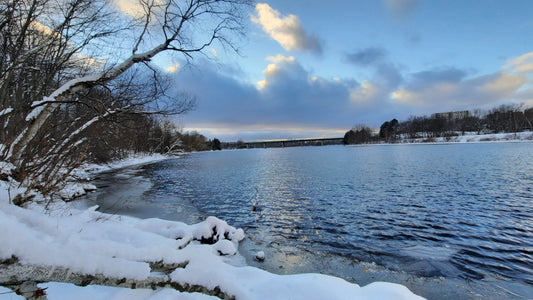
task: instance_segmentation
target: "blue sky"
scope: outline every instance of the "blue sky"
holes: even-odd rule
[[[403,121],[411,115],[426,115],[437,112],[478,108],[485,109],[508,103],[521,103],[533,107],[533,1],[527,0],[351,0],[286,0],[258,2],[248,13],[245,37],[238,40],[239,55],[216,46],[209,50],[210,58],[195,58],[190,66],[179,60],[160,62],[169,67],[176,87],[197,96],[197,108],[176,120],[186,130],[196,130],[211,138],[218,138],[224,141],[314,137],[340,137],[354,125],[363,124],[376,127],[393,117]]]

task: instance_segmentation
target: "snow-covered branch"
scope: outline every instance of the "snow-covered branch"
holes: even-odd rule
[[[22,179],[34,178],[40,181],[48,175],[57,173],[56,169],[80,160],[64,158],[81,145],[80,140],[104,119],[114,122],[122,121],[132,126],[137,120],[155,129],[154,118],[145,115],[161,115],[182,114],[193,107],[193,99],[165,94],[169,89],[150,63],[155,56],[166,51],[178,52],[191,59],[195,53],[201,53],[217,40],[232,45],[225,34],[238,31],[241,25],[240,10],[250,4],[251,0],[202,0],[180,1],[175,0],[141,1],[141,11],[144,15],[131,19],[112,12],[116,9],[104,0],[88,0],[44,1],[24,0],[13,3],[13,11],[18,17],[9,19],[9,11],[0,15],[8,20],[6,27],[0,28],[0,33],[14,43],[8,45],[8,52],[0,54],[1,73],[0,90],[0,116],[5,124],[0,143],[4,145],[2,159],[16,164]],[[99,64],[100,70],[94,65],[90,68],[79,63],[80,57],[97,58],[85,53],[87,49],[102,50],[101,56],[109,65]],[[148,66],[154,74],[150,84],[142,81],[136,72],[138,66]],[[152,135],[139,136],[135,140],[161,140],[154,131]],[[129,51],[123,48],[116,52],[116,44],[132,46]],[[132,35],[121,36],[127,27]],[[144,115],[146,119],[138,119],[137,115]],[[109,44],[110,37],[116,40]],[[104,45],[113,45],[108,50]]]
[[[9,107],[7,108],[6,108],[0,111],[0,116],[3,116],[8,114],[12,112],[13,110],[13,108]]]

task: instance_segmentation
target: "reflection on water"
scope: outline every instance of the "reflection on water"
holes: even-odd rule
[[[406,285],[416,292],[431,298],[476,298],[479,294],[486,298],[513,298],[533,294],[533,144],[468,144],[463,145],[411,145],[348,147],[336,146],[195,153],[178,159],[159,162],[143,170],[144,178],[150,178],[152,186],[142,195],[152,211],[161,210],[159,217],[182,218],[189,214],[193,217],[215,215],[235,226],[244,228],[248,237],[240,249],[248,258],[261,249],[267,254],[267,261],[261,265],[250,258],[248,262],[277,273],[310,272],[324,272],[363,284],[377,280],[395,281]],[[172,214],[179,207],[182,211],[181,216]]]

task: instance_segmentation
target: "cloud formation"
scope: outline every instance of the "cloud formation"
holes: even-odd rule
[[[178,71],[181,67],[181,65],[180,63],[176,61],[172,61],[172,63],[166,69],[167,72],[170,73],[174,73]]]
[[[270,56],[265,59],[271,62],[266,68],[263,72],[264,76],[264,80],[259,81],[258,85],[261,90],[265,90],[268,86],[270,89],[273,84],[278,86],[292,81],[299,80],[306,77],[305,71],[292,55],[288,57],[280,54],[276,56]]]
[[[280,54],[276,56],[267,56],[266,60],[271,62],[266,68],[263,72],[265,79],[258,82],[259,89],[264,89],[279,77],[291,77],[296,78],[304,72],[300,65],[296,63],[296,59],[292,56],[288,57]]]
[[[366,124],[376,128],[385,121],[394,118],[405,120],[411,115],[426,115],[444,111],[493,107],[514,101],[533,105],[533,93],[532,82],[533,69],[530,65],[533,52],[508,60],[501,69],[489,74],[478,74],[454,67],[433,68],[405,75],[398,66],[384,58],[369,67],[375,72],[369,78],[360,82],[352,78],[325,78],[317,76],[307,69],[293,56],[278,55],[268,57],[262,80],[257,83],[242,80],[244,76],[239,71],[205,61],[195,68],[182,67],[175,75],[176,83],[198,97],[198,107],[183,119],[186,126],[225,140],[251,140],[332,136],[342,136],[342,131],[347,130],[356,124]]]
[[[139,1],[131,0],[113,0],[114,3],[120,11],[124,13],[133,17],[140,17],[145,15],[145,11],[142,5]]]
[[[375,105],[376,102],[380,103],[388,99],[391,92],[398,88],[403,81],[403,77],[397,66],[388,60],[387,56],[387,52],[384,48],[378,47],[370,47],[358,50],[352,53],[346,54],[344,60],[358,67],[367,67],[374,71],[373,77],[365,81],[359,86],[350,90],[350,99],[355,103],[371,105]]]
[[[416,8],[418,0],[382,0],[385,7],[388,11],[391,16],[398,18],[402,18],[407,16]]]
[[[368,47],[370,48],[361,49],[356,51],[352,53],[345,54],[345,60],[350,63],[355,65],[362,66],[368,66],[376,63],[382,61],[386,57],[387,53],[385,49],[378,47]]]
[[[529,53],[524,54],[516,58],[509,59],[504,69],[506,69],[519,74],[533,74],[533,52],[529,52]]]
[[[400,103],[434,109],[458,109],[487,108],[495,106],[501,102],[516,99],[521,88],[531,81],[528,77],[521,74],[511,73],[501,70],[490,74],[471,77],[467,77],[467,72],[452,68],[447,69],[431,70],[411,74],[409,82],[406,85],[392,93],[393,99]]]
[[[272,62],[263,72],[264,76],[263,87],[259,89],[261,98],[267,103],[269,107],[274,108],[273,114],[278,118],[286,122],[291,122],[295,120],[308,124],[318,124],[335,123],[328,119],[334,116],[340,117],[345,114],[347,106],[350,106],[349,93],[349,89],[359,85],[355,80],[349,79],[342,80],[337,78],[329,79],[314,76],[307,70],[293,57],[287,57],[282,55],[278,55],[267,59]]]
[[[521,102],[528,106],[533,106],[533,52],[529,52],[518,57],[514,58],[508,60],[506,66],[504,66],[503,70],[508,72],[522,76],[522,80],[523,79],[527,81],[516,93],[516,99]]]
[[[193,68],[183,67],[175,76],[175,83],[198,97],[197,108],[184,117],[184,122],[187,127],[205,132],[218,133],[217,136],[228,135],[233,130],[241,138],[250,140],[269,138],[323,136],[342,136],[340,132],[356,123],[358,105],[350,102],[350,89],[359,86],[358,82],[352,79],[328,79],[314,76],[307,70],[292,56],[277,55],[266,58],[269,62],[263,72],[265,78],[259,83],[251,83],[240,80],[239,76],[230,76],[231,71],[207,62],[201,66]]]
[[[252,15],[251,21],[262,26],[263,31],[269,35],[273,39],[277,41],[285,50],[290,51],[299,50],[301,51],[308,50],[318,54],[322,54],[322,46],[319,40],[315,37],[307,33],[303,28],[300,19],[295,15],[291,14],[287,16],[282,16],[280,12],[274,9],[265,3],[258,3],[255,8],[257,15]]]

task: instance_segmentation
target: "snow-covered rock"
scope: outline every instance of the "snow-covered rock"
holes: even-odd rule
[[[258,261],[263,262],[265,259],[265,255],[264,251],[260,251],[255,254],[255,259]]]

